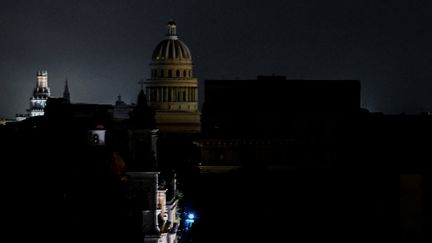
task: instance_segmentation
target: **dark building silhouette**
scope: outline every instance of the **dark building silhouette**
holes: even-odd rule
[[[359,81],[307,80],[287,80],[283,77],[272,76],[249,80],[212,80],[206,82],[206,95],[202,118],[202,132],[199,136],[183,134],[159,135],[154,126],[154,114],[145,103],[145,94],[141,91],[129,119],[114,119],[114,105],[74,104],[63,98],[48,98],[44,116],[30,117],[23,121],[0,126],[3,168],[5,172],[3,185],[4,203],[11,213],[4,215],[8,227],[21,229],[31,219],[48,218],[50,213],[59,214],[54,205],[41,205],[38,210],[28,210],[20,205],[24,201],[34,206],[42,198],[58,194],[58,183],[64,192],[62,242],[75,242],[84,240],[133,242],[156,241],[167,236],[172,237],[180,226],[179,221],[173,214],[178,206],[172,172],[173,164],[177,167],[179,185],[185,194],[182,206],[195,210],[197,217],[190,233],[183,240],[191,239],[195,242],[241,242],[259,239],[263,241],[297,240],[333,240],[348,241],[377,239],[382,241],[397,240],[408,242],[429,240],[432,215],[430,149],[432,145],[432,116],[426,113],[417,115],[372,113],[359,107]],[[52,219],[32,225],[32,237],[50,235],[58,221]],[[158,145],[165,139],[165,146],[160,152]],[[193,169],[200,164],[201,175]],[[160,165],[160,154],[166,164]],[[190,146],[193,139],[198,146]]]
[[[155,112],[147,105],[147,99],[143,89],[141,89],[138,95],[137,102],[136,106],[133,109],[130,115],[133,128],[154,129],[156,128],[155,116]]]
[[[236,235],[231,242],[260,238],[266,241],[285,239],[298,239],[307,240],[326,239],[347,241],[372,239],[389,240],[402,239],[406,241],[430,239],[430,181],[430,163],[429,148],[432,144],[432,118],[429,114],[409,115],[387,115],[369,112],[360,108],[360,82],[351,80],[288,80],[279,76],[269,76],[251,80],[208,80],[205,84],[205,100],[202,116],[202,135],[196,142],[201,151],[200,168],[202,173],[193,189],[198,194],[196,202],[208,218],[197,224],[194,240],[206,240],[205,235],[211,232],[211,228],[221,226],[227,234],[213,238],[214,242],[222,241],[226,235]],[[254,210],[239,209],[235,206],[250,203],[256,206]],[[234,215],[239,220],[229,221],[222,215]],[[253,227],[262,230],[255,234],[248,234]],[[400,205],[397,198],[400,193]]]
[[[44,116],[30,117],[23,121],[0,126],[4,156],[15,159],[6,167],[11,173],[4,178],[12,179],[18,170],[22,181],[30,189],[28,193],[21,190],[22,196],[6,194],[15,202],[26,200],[32,203],[48,195],[58,194],[62,190],[64,194],[63,208],[61,218],[62,242],[74,242],[82,240],[136,242],[156,242],[160,239],[175,239],[180,220],[177,214],[178,202],[173,174],[160,172],[157,162],[157,132],[154,128],[154,113],[147,106],[142,90],[130,120],[113,120],[113,105],[85,104],[74,104],[63,98],[48,98]],[[37,218],[47,217],[56,207],[44,209],[45,215],[21,211],[8,204],[15,212],[17,224],[22,225],[28,220],[24,214]],[[40,224],[32,229],[43,235],[49,233],[42,229],[47,228],[54,229],[53,222],[59,223],[58,220],[47,220],[47,224]],[[9,192],[19,191],[18,185],[13,185]],[[13,157],[14,151],[26,151],[20,155]],[[52,184],[62,185],[55,189]]]
[[[22,228],[31,219],[48,218],[50,213],[58,215],[54,205],[41,205],[36,211],[19,206],[24,201],[33,206],[42,198],[58,194],[57,183],[64,192],[62,242],[93,241],[155,242],[161,239],[173,239],[180,225],[175,213],[178,206],[174,169],[178,172],[179,185],[184,193],[183,206],[194,210],[199,216],[184,241],[191,239],[195,242],[240,242],[256,240],[269,241],[294,240],[379,241],[400,240],[406,242],[431,240],[432,207],[430,151],[432,144],[432,116],[427,113],[412,115],[403,114],[391,115],[372,113],[360,108],[360,82],[353,80],[287,80],[281,76],[261,76],[254,80],[206,80],[201,134],[176,133],[159,135],[155,122],[153,110],[147,105],[144,91],[140,90],[136,106],[128,106],[119,100],[115,105],[121,109],[122,118],[115,119],[115,107],[111,105],[73,104],[66,98],[48,98],[44,116],[30,117],[23,121],[0,126],[0,143],[3,157],[5,206],[12,214],[3,215],[8,227]],[[32,237],[51,235],[57,220],[31,224]],[[130,110],[130,119],[124,116],[125,110]]]
[[[129,139],[128,143],[129,145],[129,149],[128,153],[131,157],[131,161],[133,161],[133,167],[131,163],[130,170],[133,171],[158,171],[157,158],[157,153],[158,131],[155,124],[155,112],[147,105],[147,101],[143,89],[141,89],[138,95],[136,106],[133,109],[130,114],[130,128],[127,130]],[[142,161],[147,161],[147,163],[143,165]],[[121,133],[123,129],[117,130]]]
[[[353,80],[287,80],[282,76],[260,76],[255,80],[206,80],[205,85],[205,101],[203,106],[202,123],[202,139],[198,142],[202,152],[202,163],[212,165],[241,165],[245,166],[258,165],[303,165],[307,163],[330,163],[332,152],[329,148],[333,143],[342,126],[349,126],[353,119],[360,114],[360,82]]]

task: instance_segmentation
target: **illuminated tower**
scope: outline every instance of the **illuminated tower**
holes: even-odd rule
[[[154,50],[152,56],[152,62],[150,63],[151,77],[145,81],[147,98],[150,107],[156,112],[156,125],[162,133],[196,133],[200,132],[200,114],[198,110],[198,84],[197,79],[193,77],[192,62],[192,57],[189,49],[178,37],[176,31],[176,24],[172,19],[168,24],[167,38],[159,43]]]
[[[44,114],[44,107],[45,109],[47,99],[50,97],[50,90],[48,86],[48,75],[46,70],[41,70],[43,71],[38,71],[36,75],[37,79],[36,80],[36,86],[33,91],[33,95],[30,99],[30,104],[29,115],[30,117],[37,116],[43,116]]]

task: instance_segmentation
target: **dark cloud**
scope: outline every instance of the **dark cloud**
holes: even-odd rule
[[[289,78],[318,79],[358,79],[362,81],[362,103],[371,110],[395,113],[404,112],[419,112],[432,107],[432,73],[430,69],[432,63],[431,2],[426,0],[406,1],[341,1],[272,0],[260,1],[221,1],[115,0],[104,1],[86,0],[65,1],[43,0],[2,0],[0,7],[0,117],[11,117],[28,109],[28,101],[35,83],[35,72],[40,69],[47,69],[53,96],[61,96],[65,79],[68,78],[73,102],[113,103],[119,93],[128,102],[135,101],[139,88],[137,81],[148,76],[148,65],[153,48],[164,37],[166,20],[173,18],[177,20],[179,37],[191,48],[197,77],[201,80],[223,78],[252,78],[259,74],[282,74]]]

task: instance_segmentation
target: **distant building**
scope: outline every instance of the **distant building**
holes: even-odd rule
[[[334,153],[331,149],[335,136],[342,124],[348,124],[347,120],[360,113],[360,82],[355,80],[288,80],[283,76],[258,76],[257,80],[205,80],[205,101],[203,106],[202,123],[202,137],[196,143],[201,151],[201,165],[207,168],[216,166],[241,166],[246,167],[267,166],[305,166],[307,161],[309,167],[313,163],[325,165],[330,162]]]
[[[145,81],[147,98],[150,106],[156,113],[156,124],[161,133],[199,133],[200,129],[200,114],[198,110],[198,84],[197,79],[193,77],[192,55],[188,47],[178,37],[176,31],[176,23],[172,20],[168,22],[168,29],[167,38],[159,43],[154,50],[152,56],[152,62],[150,63],[151,77]]]
[[[15,121],[19,122],[24,120],[30,117],[40,116],[44,116],[48,98],[52,97],[51,96],[50,88],[48,86],[48,74],[46,70],[41,70],[36,73],[37,78],[36,87],[34,88],[32,97],[30,99],[30,108],[28,109],[26,114],[16,114]],[[70,93],[68,85],[68,80],[65,80],[65,84],[62,98],[62,102],[70,103]]]
[[[32,97],[30,99],[30,104],[29,115],[30,117],[37,116],[43,116],[44,114],[44,110],[46,106],[47,99],[50,97],[51,93],[50,94],[50,89],[48,86],[48,74],[46,70],[41,70],[43,71],[38,71],[36,75],[36,87],[34,88]]]
[[[130,113],[133,109],[133,106],[128,104],[123,101],[120,95],[119,94],[118,99],[115,103],[114,108],[114,119],[117,120],[122,120],[129,119],[130,117]]]
[[[28,118],[29,117],[28,114],[16,114],[15,117],[15,121],[18,122],[22,121]]]

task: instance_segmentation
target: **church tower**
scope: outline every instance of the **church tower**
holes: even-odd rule
[[[145,81],[148,104],[156,112],[156,125],[161,133],[200,133],[200,114],[198,110],[198,84],[197,79],[193,77],[193,68],[191,52],[187,46],[178,37],[176,31],[176,22],[172,20],[168,22],[166,39],[162,40],[155,48],[152,55],[152,60],[150,64],[151,77]]]
[[[66,78],[65,85],[63,94],[63,98],[69,103],[70,103],[70,94],[68,86],[68,81]]]
[[[44,114],[44,107],[45,109],[47,99],[50,97],[50,89],[48,86],[48,75],[46,70],[41,70],[43,71],[38,71],[36,75],[36,86],[33,91],[33,95],[30,99],[30,104],[29,115],[30,117],[37,116],[43,116]]]

